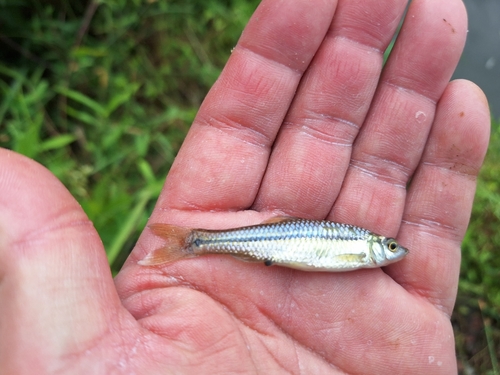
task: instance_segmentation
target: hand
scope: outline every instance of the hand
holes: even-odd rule
[[[448,82],[463,48],[467,27],[464,7],[459,0],[414,0],[388,63],[383,67],[383,54],[404,12],[406,1],[295,1],[264,0],[245,30],[226,67],[203,104],[170,173],[150,221],[193,227],[222,228],[255,224],[278,213],[309,218],[322,218],[359,225],[396,239],[411,252],[403,261],[384,268],[345,273],[312,273],[241,262],[229,256],[204,256],[155,267],[139,267],[136,262],[162,243],[146,229],[114,284],[99,237],[80,207],[55,177],[36,163],[7,150],[0,151],[0,367],[6,373],[244,373],[313,373],[420,374],[456,373],[453,333],[449,318],[456,296],[460,258],[460,244],[468,223],[478,171],[488,143],[489,113],[484,94],[469,81]]]

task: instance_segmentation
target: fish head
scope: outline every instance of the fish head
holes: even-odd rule
[[[375,267],[386,265],[398,261],[402,259],[407,255],[409,251],[404,247],[398,244],[398,243],[394,238],[381,236],[374,236],[370,242],[370,249],[372,257],[373,262]]]

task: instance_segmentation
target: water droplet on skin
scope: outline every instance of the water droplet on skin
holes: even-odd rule
[[[433,363],[435,359],[433,356],[429,356],[428,358],[429,364]]]
[[[425,113],[421,111],[417,111],[415,115],[416,120],[418,123],[422,123],[426,118],[426,117]]]
[[[261,295],[265,295],[264,294],[263,290],[260,290],[259,294]]]
[[[439,366],[443,365],[442,364],[442,361],[438,361],[437,364]]]

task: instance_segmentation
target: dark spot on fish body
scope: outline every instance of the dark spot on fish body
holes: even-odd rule
[[[273,265],[273,264],[272,260],[265,260],[264,263],[265,266],[269,266],[268,267]]]

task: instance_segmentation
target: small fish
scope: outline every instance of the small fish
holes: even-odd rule
[[[229,254],[245,261],[262,262],[267,266],[278,265],[308,271],[322,271],[337,272],[368,268],[381,267],[400,260],[408,253],[407,249],[399,245],[395,239],[378,235],[360,227],[328,221],[310,220],[288,217],[277,217],[258,225],[224,230],[210,230],[185,228],[166,224],[153,224],[149,226],[154,234],[166,240],[165,246],[155,250],[138,263],[144,266],[157,265],[185,258],[208,254]]]

